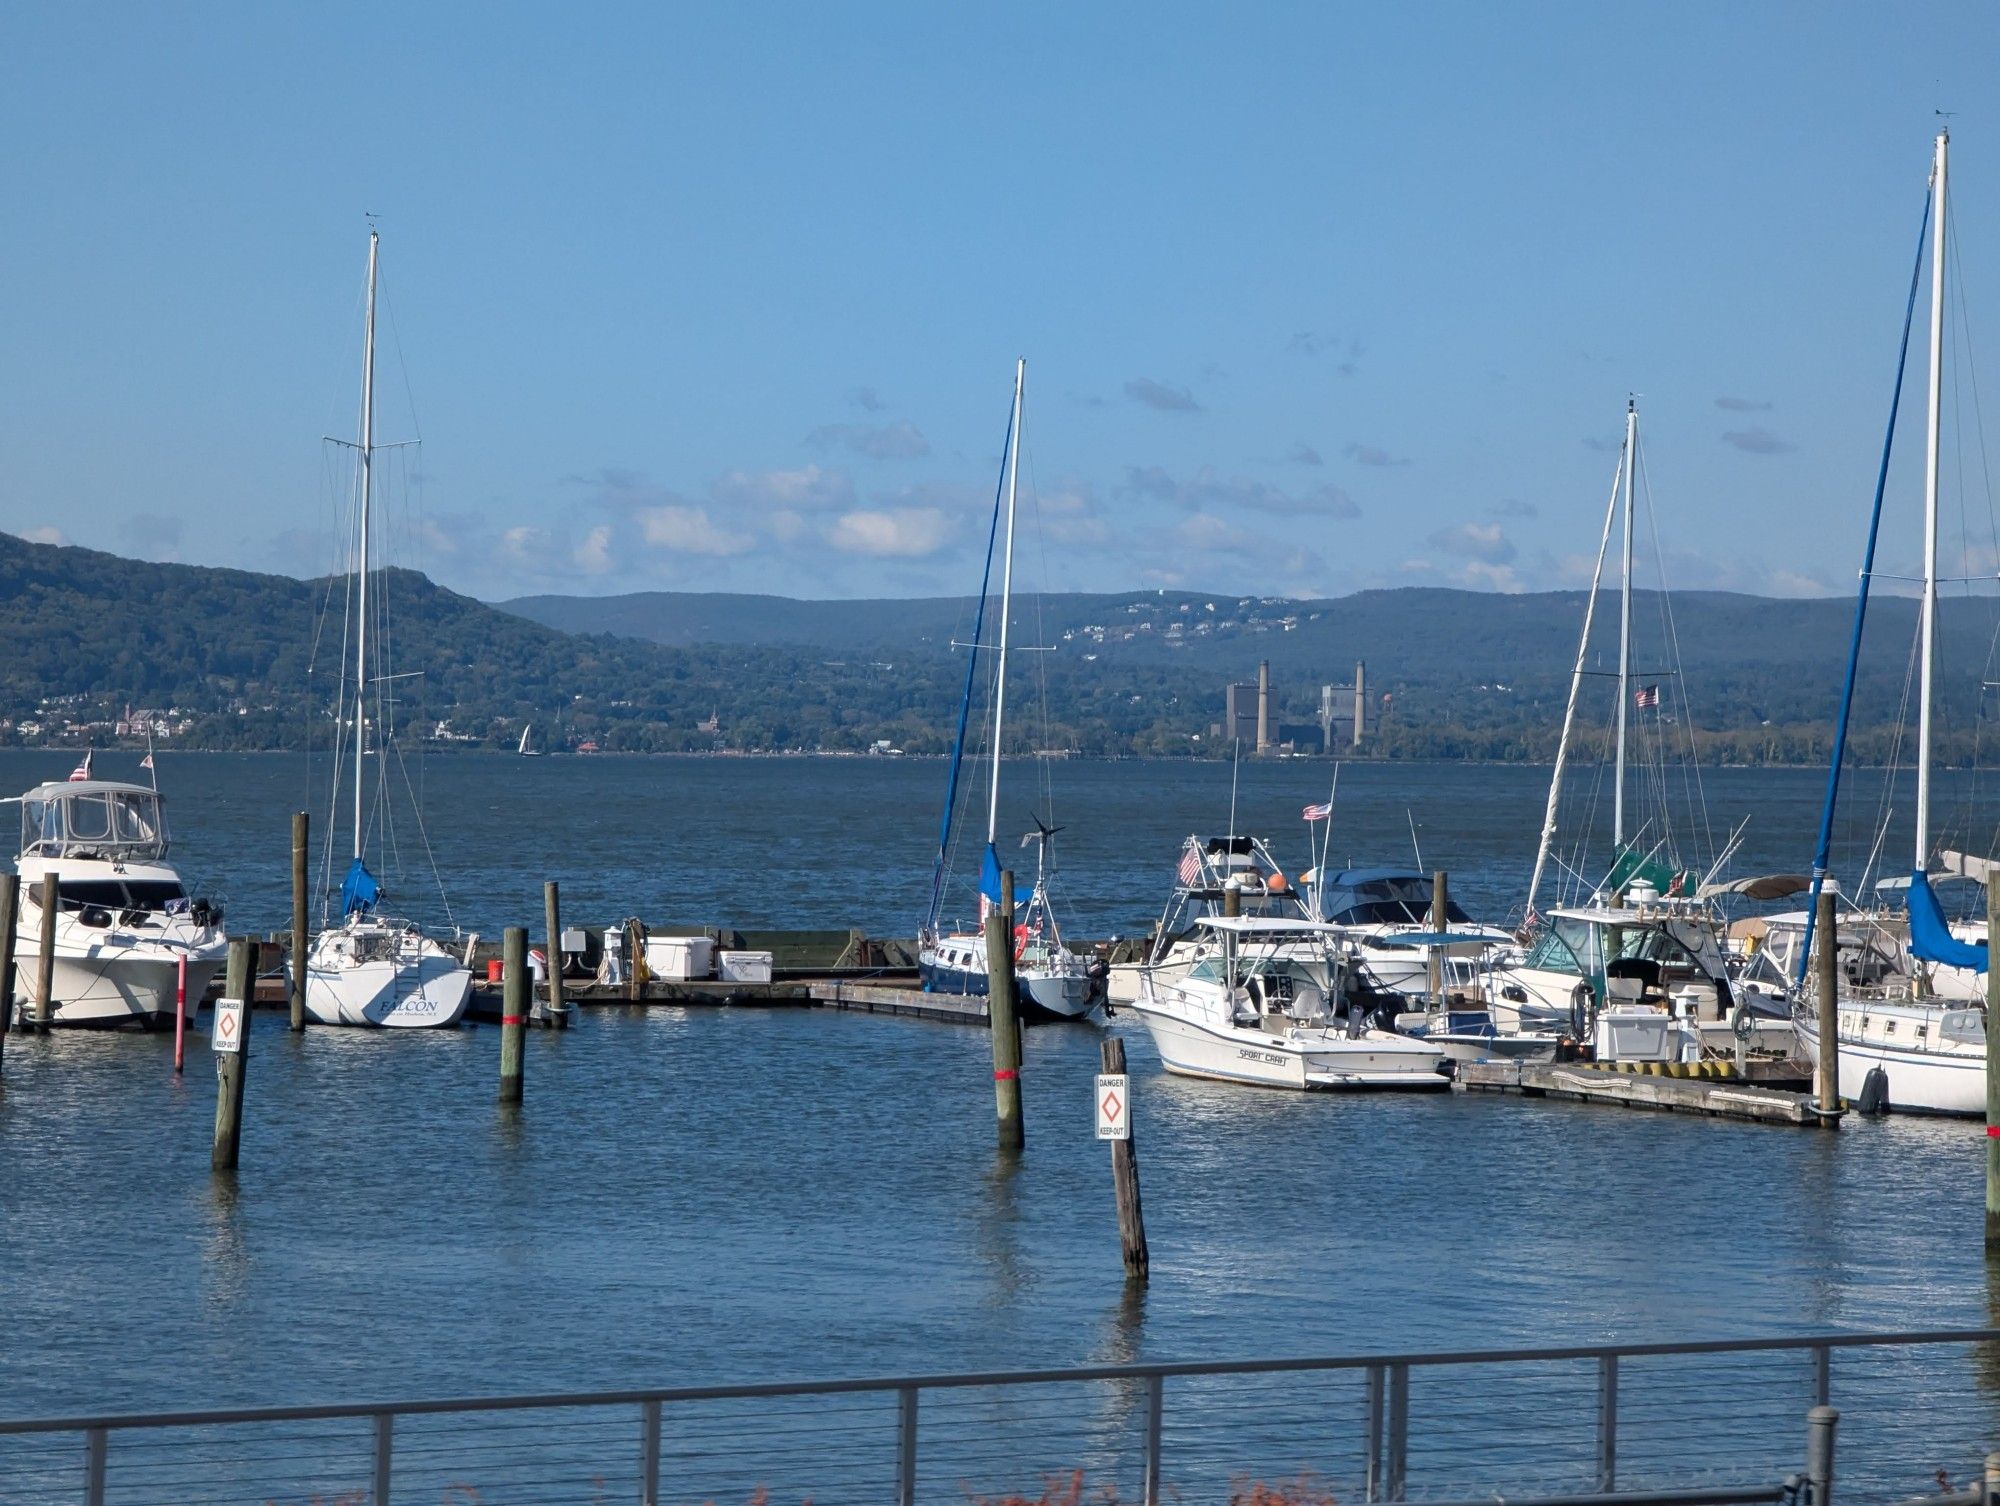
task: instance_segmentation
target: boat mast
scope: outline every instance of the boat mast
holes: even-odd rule
[[[360,436],[359,593],[356,671],[356,736],[353,834],[354,858],[363,858],[366,727],[368,596],[372,468],[373,380],[378,252],[378,233],[370,228],[368,278]]]
[[[1920,669],[1916,831],[1913,873],[1926,870],[1929,856],[1932,735],[1933,731],[1932,698],[1937,602],[1937,542],[1945,259],[1948,132],[1940,131],[1936,138],[1932,183],[1934,224],[1933,229],[1929,371],[1930,382],[1925,463],[1925,559],[1920,631]]]
[[[989,794],[988,849],[992,851],[997,835],[997,817],[1002,749],[1002,734],[1010,621],[1011,579],[1018,484],[1019,451],[1025,366],[1025,358],[1018,359],[1012,428],[1010,439],[1005,543],[993,728],[993,761]]]
[[[1624,814],[1627,752],[1627,726],[1630,696],[1630,650],[1634,553],[1633,482],[1636,460],[1636,440],[1637,422],[1635,400],[1628,398],[1624,467],[1623,567],[1618,681],[1618,701],[1614,798],[1614,845],[1622,849],[1625,838]]]

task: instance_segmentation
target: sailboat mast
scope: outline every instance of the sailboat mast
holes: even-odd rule
[[[370,234],[359,457],[360,472],[358,629],[356,658],[355,743],[355,780],[353,822],[353,857],[363,858],[364,828],[364,774],[366,747],[367,641],[369,615],[370,525],[372,474],[373,390],[378,252],[378,233],[371,228]]]
[[[1927,867],[1930,843],[1930,808],[1933,723],[1932,694],[1936,632],[1942,353],[1943,339],[1948,134],[1941,130],[1936,138],[1932,184],[1934,223],[1933,229],[1929,371],[1930,382],[1925,463],[1925,553],[1920,635],[1919,731],[1917,757],[1917,805],[1913,872],[1923,872]]]
[[[1011,608],[1011,577],[1013,558],[1025,361],[1018,359],[1012,428],[1010,436],[1006,526],[993,730],[993,763],[991,773],[987,842],[990,850],[996,840],[1007,663]]]
[[[1622,848],[1625,838],[1624,816],[1627,754],[1627,726],[1630,704],[1630,652],[1634,553],[1634,474],[1636,462],[1636,404],[1629,397],[1625,441],[1622,587],[1614,803],[1614,845]]]

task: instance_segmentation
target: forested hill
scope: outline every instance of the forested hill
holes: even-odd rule
[[[391,609],[396,721],[406,734],[510,747],[528,721],[549,746],[666,750],[863,749],[879,738],[916,753],[944,748],[962,684],[973,603],[961,600],[813,602],[770,597],[654,594],[597,600],[534,598],[495,608],[398,570],[380,577]],[[1225,684],[1253,678],[1260,659],[1272,663],[1276,720],[1305,734],[1324,683],[1345,681],[1363,658],[1377,731],[1367,751],[1381,757],[1546,758],[1554,746],[1584,604],[1581,592],[1509,596],[1416,588],[1310,601],[1157,592],[1032,598],[1017,603],[1015,638],[1054,650],[1023,659],[1022,741],[1095,754],[1215,754]],[[0,537],[0,741],[109,744],[125,707],[176,711],[172,741],[188,746],[292,747],[328,738],[347,584],[128,559]],[[1692,721],[1709,758],[1809,762],[1825,756],[1852,606],[1692,592],[1673,599]],[[1881,600],[1874,607],[1857,711],[1863,757],[1885,751],[1906,688],[1915,610],[1909,600]],[[1947,756],[1970,755],[1991,639],[1990,603],[1948,602],[1942,621]],[[1634,612],[1640,684],[1668,679],[1663,602],[1642,595]],[[1591,666],[1611,667],[1618,614],[1601,607]],[[1586,712],[1601,723],[1612,683],[1600,674],[1585,682]]]

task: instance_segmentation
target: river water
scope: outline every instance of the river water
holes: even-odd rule
[[[1023,1075],[1030,1146],[1018,1164],[995,1157],[987,1038],[963,1027],[810,1010],[623,1007],[589,1010],[574,1031],[530,1038],[525,1112],[496,1109],[497,1031],[286,1033],[280,1015],[255,1018],[241,1172],[232,1185],[209,1176],[212,1058],[198,1042],[180,1079],[162,1037],[7,1037],[0,1097],[0,1269],[6,1272],[0,1399],[5,1414],[713,1381],[1079,1362],[1984,1324],[1990,1310],[1980,1245],[1982,1138],[1961,1123],[1851,1122],[1837,1135],[1497,1098],[1295,1096],[1166,1078],[1138,1022],[1121,1016],[1133,1074],[1154,1280],[1137,1303],[1123,1294],[1106,1154],[1090,1135],[1099,1025],[1029,1031]],[[912,760],[459,757],[423,771],[429,832],[463,925],[538,924],[542,878],[562,879],[568,916],[912,932],[927,890],[942,764]],[[1334,860],[1403,862],[1414,839],[1481,919],[1519,908],[1547,781],[1540,768],[1356,765],[1341,772]],[[1160,909],[1181,837],[1228,826],[1231,772],[1213,765],[1076,763],[1055,769],[1065,894],[1082,935],[1142,930]],[[278,755],[161,757],[183,872],[229,904],[232,926],[278,927],[287,907],[287,815],[308,793],[304,761]],[[1807,863],[1823,777],[1810,772],[1721,770],[1706,777],[1717,832],[1750,818],[1736,873]],[[1273,837],[1282,861],[1306,866],[1301,804],[1326,798],[1324,765],[1253,765],[1241,770],[1236,827]],[[16,789],[67,772],[65,758],[5,753],[0,770]],[[1849,856],[1869,845],[1858,817],[1840,832]]]

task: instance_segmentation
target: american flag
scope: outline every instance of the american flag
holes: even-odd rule
[[[1318,804],[1304,806],[1302,813],[1302,820],[1309,823],[1330,819],[1332,808],[1331,802]]]
[[[91,768],[93,751],[86,751],[82,760],[68,776],[68,781],[73,782],[88,781],[91,777]]]
[[[150,750],[145,757],[141,760],[139,767],[146,770],[151,770],[155,768],[154,758],[153,754]]]
[[[1178,869],[1178,881],[1183,887],[1192,886],[1201,876],[1201,865],[1199,853],[1194,846],[1190,844],[1185,850]]]
[[[1634,692],[1634,701],[1637,709],[1654,709],[1659,706],[1660,696],[1659,685],[1644,686]]]

